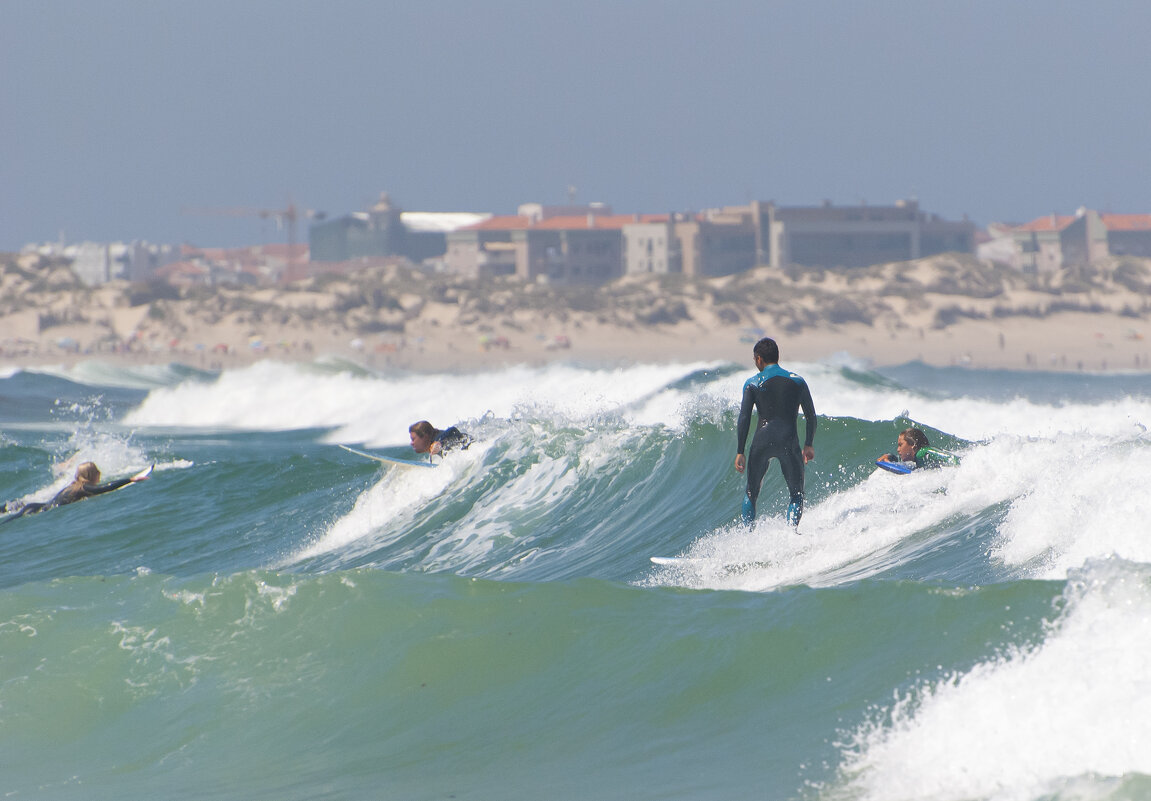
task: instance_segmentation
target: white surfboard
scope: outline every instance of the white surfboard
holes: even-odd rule
[[[373,454],[341,444],[338,446],[353,454],[385,464],[393,464],[408,467],[433,468],[437,466],[437,464],[429,462],[410,460]]]

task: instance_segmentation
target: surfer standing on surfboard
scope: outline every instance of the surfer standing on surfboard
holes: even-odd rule
[[[455,448],[466,449],[472,440],[469,436],[454,426],[441,431],[424,419],[410,425],[409,431],[412,448],[417,453],[434,455],[442,453]]]
[[[770,460],[777,458],[790,495],[786,521],[797,527],[803,512],[804,488],[804,465],[814,459],[813,442],[817,420],[809,388],[802,377],[781,368],[778,364],[779,352],[777,343],[772,338],[762,338],[753,347],[753,357],[758,373],[747,380],[744,385],[737,429],[737,453],[734,464],[736,472],[747,472],[747,486],[742,508],[742,519],[749,524],[755,519],[757,500]],[[758,423],[746,461],[743,450],[750,430],[753,408],[757,413]],[[805,444],[800,448],[797,427],[797,416],[801,407],[805,418]]]
[[[131,477],[116,480],[103,484],[99,483],[101,474],[96,464],[92,462],[84,462],[78,467],[73,481],[59,492],[49,501],[41,503],[29,503],[20,508],[13,517],[26,515],[61,506],[93,496],[113,491],[148,478],[150,470],[146,470]]]

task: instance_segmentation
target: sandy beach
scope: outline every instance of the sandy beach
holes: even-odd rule
[[[316,279],[286,288],[200,288],[176,297],[149,296],[146,290],[117,281],[94,290],[80,287],[61,266],[42,266],[39,283],[26,280],[36,269],[6,269],[0,284],[0,363],[9,366],[65,364],[86,358],[135,363],[178,362],[201,368],[235,367],[260,359],[307,360],[330,356],[374,368],[445,371],[564,361],[604,365],[715,360],[750,361],[751,344],[760,336],[774,336],[781,346],[781,363],[851,357],[871,366],[884,366],[916,360],[940,366],[1071,371],[1147,370],[1149,365],[1147,263],[1126,261],[1044,278],[1027,277],[968,256],[944,256],[853,271],[786,272],[764,268],[725,278],[632,277],[598,288],[553,288],[496,280],[477,282],[389,265],[372,267],[357,275]]]

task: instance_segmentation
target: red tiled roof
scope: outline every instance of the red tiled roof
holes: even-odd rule
[[[1073,215],[1047,215],[1020,226],[1015,230],[1036,232],[1047,231],[1057,231],[1062,230],[1074,222],[1078,218]]]
[[[1151,214],[1101,214],[1100,217],[1105,228],[1110,231],[1134,231],[1151,230]]]

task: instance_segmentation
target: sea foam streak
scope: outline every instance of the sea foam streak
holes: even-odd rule
[[[1021,443],[998,459],[999,474],[1017,485],[1009,513],[1001,526],[991,555],[1007,564],[1019,566],[1034,578],[1065,578],[1069,571],[1090,560],[1115,556],[1136,562],[1151,563],[1151,544],[1145,521],[1151,520],[1151,501],[1145,492],[1132,490],[1135,477],[1151,476],[1151,441],[1145,436],[1129,438],[1061,434],[1049,440]]]
[[[847,782],[841,797],[873,801],[993,799],[1032,799],[1070,793],[1075,797],[1095,797],[1116,777],[1151,772],[1151,696],[1147,678],[1151,673],[1151,572],[1146,566],[1110,559],[1076,571],[1063,596],[1066,606],[1040,646],[1011,653],[905,695],[887,713],[888,719],[857,730],[843,772]]]
[[[245,368],[225,371],[212,381],[198,373],[174,384],[156,380],[144,402],[124,417],[128,425],[197,427],[265,431],[317,428],[334,429],[333,441],[358,442],[380,447],[406,444],[406,425],[419,418],[445,425],[490,414],[505,419],[530,409],[583,421],[604,414],[621,414],[635,424],[679,424],[685,404],[712,397],[729,409],[738,406],[742,381],[752,373],[727,364],[645,365],[596,370],[561,364],[541,367],[511,367],[483,373],[375,374],[362,371],[334,371],[313,365],[264,361]],[[1004,434],[1049,437],[1060,432],[1092,432],[1108,436],[1128,436],[1145,429],[1141,421],[1151,418],[1151,399],[1125,398],[1099,403],[1042,403],[1018,397],[1007,401],[939,397],[885,384],[863,385],[842,368],[821,364],[790,364],[808,380],[820,415],[884,421],[905,416],[968,441]],[[701,373],[706,377],[685,388],[675,387],[678,380]]]
[[[424,418],[442,426],[491,414],[504,419],[527,407],[580,420],[606,413],[626,413],[639,423],[667,415],[685,396],[660,394],[669,382],[714,365],[652,366],[591,370],[562,365],[541,368],[513,367],[487,373],[382,375],[320,372],[306,365],[261,362],[247,368],[227,371],[211,382],[191,381],[151,391],[145,401],[125,418],[128,425],[187,426],[265,431],[313,428],[334,428],[333,441],[355,441],[381,447],[407,443],[407,424]]]

